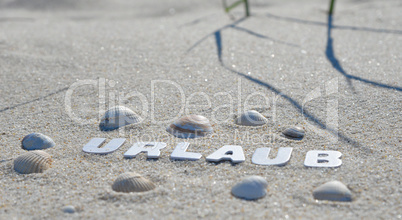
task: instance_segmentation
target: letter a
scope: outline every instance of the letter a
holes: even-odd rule
[[[218,162],[224,160],[231,160],[232,163],[240,163],[245,161],[245,157],[241,146],[231,145],[226,145],[224,146],[213,153],[207,157],[206,158],[207,161],[214,162]]]
[[[337,151],[323,151],[313,150],[307,152],[304,164],[307,167],[337,167],[341,166],[342,162],[341,158],[342,154],[341,152]]]

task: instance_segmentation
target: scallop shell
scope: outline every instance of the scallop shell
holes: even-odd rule
[[[21,142],[21,147],[26,150],[30,151],[31,150],[38,150],[50,148],[55,146],[55,142],[49,137],[40,133],[31,133],[24,137],[22,141]]]
[[[51,161],[51,156],[47,153],[43,151],[39,150],[34,150],[36,151],[30,151],[17,157],[14,161],[14,170],[19,173],[24,174],[37,173],[41,173],[48,169],[51,165],[52,159]]]
[[[305,135],[305,131],[300,127],[295,126],[297,127],[291,127],[284,130],[282,134],[283,134],[283,136],[288,138],[291,139],[299,140],[303,139],[304,135]]]
[[[261,126],[267,123],[268,121],[268,119],[258,112],[254,110],[249,110],[240,115],[235,121],[235,124],[243,126]]]
[[[342,201],[352,201],[352,194],[350,190],[341,182],[337,181],[330,181],[316,188],[313,192],[314,199],[319,200]]]
[[[231,193],[235,196],[242,199],[249,200],[255,200],[261,198],[265,196],[267,192],[267,188],[268,184],[266,180],[263,178],[259,176],[251,176],[244,179],[240,182],[238,183],[232,188]]]
[[[104,116],[102,118],[99,126],[101,131],[106,131],[118,129],[120,127],[130,124],[138,123],[142,121],[141,117],[139,116],[129,108],[122,106],[115,106],[106,111]]]
[[[166,129],[168,132],[175,136],[179,138],[194,138],[203,137],[213,132],[212,126],[211,125],[209,121],[206,117],[199,115],[189,115],[178,119]]]
[[[152,190],[156,187],[150,180],[146,179],[140,175],[136,173],[132,172],[128,172],[120,175],[114,182],[112,186],[112,189],[117,192],[127,192],[125,193],[132,192],[143,192],[147,191]]]

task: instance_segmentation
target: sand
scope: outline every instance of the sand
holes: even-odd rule
[[[251,1],[251,17],[244,20],[241,6],[233,12],[234,20],[224,13],[220,1],[135,1],[0,0],[0,219],[53,219],[57,218],[80,219],[176,219],[180,218],[237,219],[249,218],[280,219],[401,219],[401,173],[400,164],[402,128],[402,78],[400,62],[402,58],[402,4],[398,1],[338,1],[333,18],[329,21],[326,12],[328,4],[322,1]],[[164,131],[173,120],[185,114],[200,114],[210,119],[214,129],[213,136],[190,140],[189,151],[203,154],[199,161],[172,161],[169,157],[177,143],[184,141]],[[46,150],[54,159],[52,167],[44,173],[23,175],[14,172],[12,159],[25,152],[20,146],[23,136],[33,132],[40,132],[53,138],[57,146]],[[99,118],[106,109],[119,104],[129,107],[145,119],[142,123],[106,133],[99,130]],[[231,196],[230,188],[249,175],[260,175],[268,181],[268,195],[255,201],[245,201]],[[111,185],[119,174],[134,171],[153,181],[158,187],[150,192],[125,194],[112,191]],[[340,180],[353,192],[353,202],[335,202],[315,201],[311,193],[315,187],[332,180]],[[275,156],[279,147],[293,147],[292,160],[285,166],[262,166],[251,163],[252,154],[259,147],[272,147],[271,157]],[[341,152],[343,164],[338,168],[306,168],[303,164],[306,153],[311,150],[332,150]],[[147,160],[145,154],[126,160],[122,155],[138,140],[145,141],[162,141],[168,143],[158,160]],[[94,137],[128,139],[117,152],[106,155],[87,154],[82,151],[84,145]],[[242,145],[247,161],[234,165],[229,162],[209,163],[204,158],[224,145]],[[233,117],[247,109],[256,109],[268,118],[269,123],[261,127],[238,127],[233,122]],[[303,127],[307,133],[303,141],[289,141],[278,136],[284,128],[296,125]],[[65,213],[62,208],[68,205],[76,207],[76,213]]]

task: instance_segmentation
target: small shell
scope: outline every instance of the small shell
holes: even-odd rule
[[[282,134],[287,138],[292,139],[299,140],[303,139],[304,135],[305,135],[305,131],[300,127],[292,127],[284,130]]]
[[[38,150],[50,148],[55,146],[55,142],[49,137],[40,133],[31,133],[24,137],[22,141],[21,142],[21,147],[26,150],[30,151],[31,150]]]
[[[232,188],[231,193],[235,196],[242,199],[249,200],[253,200],[261,198],[265,196],[267,192],[267,188],[268,184],[266,180],[263,178],[259,176],[250,176],[238,183]]]
[[[37,173],[41,173],[48,169],[51,165],[52,159],[51,161],[51,156],[47,153],[43,151],[39,150],[35,150],[37,151],[30,151],[17,157],[14,161],[14,170],[19,173],[24,174]]]
[[[245,112],[238,117],[235,121],[235,124],[243,126],[261,126],[267,123],[269,121],[263,115],[258,112],[254,110],[250,110],[246,112]]]
[[[152,190],[156,187],[150,180],[146,179],[140,175],[136,173],[132,172],[128,172],[120,175],[114,182],[112,186],[112,189],[117,192],[143,192],[147,191]]]
[[[115,106],[106,111],[105,114],[102,118],[99,126],[101,131],[106,131],[118,129],[120,127],[130,124],[138,123],[142,121],[141,117],[140,117],[130,109],[123,106]]]
[[[75,207],[71,205],[67,205],[67,206],[62,207],[62,211],[65,213],[67,213],[71,214],[76,212],[76,208]]]
[[[352,201],[352,194],[350,190],[342,183],[338,181],[330,181],[316,188],[313,192],[314,199],[319,200],[342,201]]]
[[[213,132],[212,126],[211,125],[209,121],[206,117],[199,115],[189,115],[178,119],[166,129],[168,132],[175,136],[179,138],[196,138],[205,136]]]

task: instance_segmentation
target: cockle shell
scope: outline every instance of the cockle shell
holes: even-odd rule
[[[115,106],[106,111],[104,116],[102,118],[99,126],[101,131],[106,131],[118,129],[120,127],[130,124],[138,123],[142,121],[141,117],[139,116],[129,108],[122,106]]]
[[[209,121],[206,117],[199,115],[189,115],[180,118],[175,121],[174,123],[169,126],[168,126],[166,130],[173,135],[179,138],[196,138],[205,136],[213,132],[213,129]]]
[[[41,173],[48,169],[51,165],[52,160],[50,155],[47,153],[43,151],[39,150],[34,150],[36,151],[30,151],[17,157],[14,161],[14,170],[19,173],[24,174],[37,173]]]
[[[250,110],[245,112],[235,119],[235,124],[243,126],[261,126],[267,123],[268,121],[268,119],[258,112],[254,110]]]
[[[253,200],[261,198],[265,196],[267,192],[267,188],[268,184],[266,180],[263,178],[259,176],[251,176],[244,179],[243,180],[232,187],[231,193],[235,196],[242,199],[249,200]]]
[[[24,137],[22,141],[21,142],[21,147],[26,150],[30,151],[31,150],[38,150],[50,148],[55,146],[55,142],[49,137],[40,133],[31,133]]]
[[[338,181],[330,181],[316,188],[313,192],[314,199],[319,200],[342,201],[352,201],[352,194],[351,192],[342,182]]]
[[[136,173],[132,172],[128,172],[120,175],[114,182],[112,186],[112,189],[117,192],[127,192],[125,193],[132,192],[143,192],[151,190],[153,190],[156,186],[149,180]]]
[[[296,127],[291,127],[284,130],[282,134],[284,135],[282,136],[292,139],[299,140],[303,139],[304,135],[305,135],[305,131],[300,127]]]

